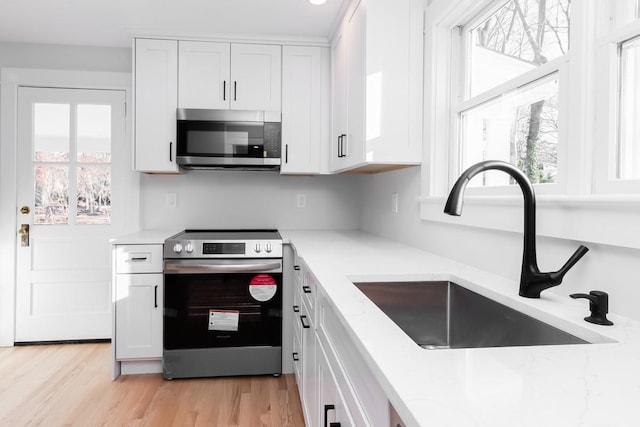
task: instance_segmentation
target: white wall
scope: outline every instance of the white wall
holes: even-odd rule
[[[123,48],[76,46],[0,42],[0,67],[53,69],[87,71],[132,72],[132,54],[131,49]]]
[[[166,228],[179,230],[186,228],[268,228],[291,229],[359,229],[359,180],[357,176],[282,176],[274,172],[218,171],[190,171],[181,175],[141,175],[141,228]],[[166,207],[166,193],[177,193],[177,205],[174,209]],[[306,198],[306,208],[296,208],[297,194],[304,194]]]
[[[514,278],[514,294],[517,294],[522,254],[522,234],[420,220],[417,198],[420,194],[420,167],[369,176],[362,180],[361,229],[464,262],[500,275]],[[610,294],[610,311],[640,320],[640,250],[585,242],[590,250],[580,262],[568,273],[560,286],[544,291],[566,296],[575,292],[587,292],[591,290],[604,290]],[[580,243],[561,239],[537,237],[538,260],[541,271],[558,270]],[[399,194],[399,209],[397,214],[391,213],[391,195],[394,191]],[[586,316],[589,306],[583,302],[575,302],[584,306]],[[537,220],[541,222],[546,219],[539,213]]]

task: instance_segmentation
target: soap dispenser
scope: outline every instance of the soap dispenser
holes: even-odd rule
[[[583,298],[590,300],[590,307],[591,315],[584,318],[585,321],[596,324],[609,326],[614,324],[606,317],[608,310],[608,294],[603,291],[594,290],[587,294],[578,293],[569,295],[572,299]]]

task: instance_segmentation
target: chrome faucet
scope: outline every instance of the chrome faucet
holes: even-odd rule
[[[564,276],[587,252],[588,248],[582,245],[578,248],[561,269],[555,272],[540,272],[537,264],[536,247],[536,218],[535,193],[531,183],[524,173],[510,163],[494,160],[488,160],[476,164],[465,170],[455,183],[448,197],[444,210],[446,214],[460,216],[462,209],[464,191],[469,181],[478,173],[492,169],[503,171],[513,177],[520,187],[524,197],[524,247],[520,282],[519,295],[528,298],[539,298],[542,291],[560,284]]]

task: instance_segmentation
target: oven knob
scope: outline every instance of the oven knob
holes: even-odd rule
[[[256,253],[260,253],[261,251],[261,246],[258,242],[255,247],[255,251]]]
[[[269,243],[266,244],[266,249],[265,249],[267,253],[273,252],[272,251],[272,245]]]
[[[183,249],[182,245],[180,243],[176,243],[173,247],[173,251],[176,253],[181,253]]]
[[[191,243],[187,243],[184,248],[184,250],[188,253],[192,253],[194,249],[193,244]]]

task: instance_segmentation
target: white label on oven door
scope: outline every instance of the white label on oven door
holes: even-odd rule
[[[277,289],[277,283],[275,279],[270,275],[266,274],[259,274],[261,275],[254,276],[250,282],[249,287],[249,291],[251,295],[254,299],[258,301],[263,302],[267,301],[271,299],[275,296]]]
[[[209,321],[208,330],[231,331],[238,331],[239,311],[225,310],[218,310],[211,309],[209,312]]]

